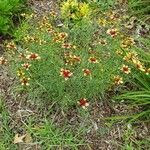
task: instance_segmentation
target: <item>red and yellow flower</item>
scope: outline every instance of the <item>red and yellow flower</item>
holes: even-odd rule
[[[114,37],[118,35],[118,29],[114,28],[112,29],[108,29],[106,33],[112,37]]]
[[[114,77],[114,83],[117,85],[123,84],[123,78],[118,75]]]
[[[64,32],[62,32],[58,34],[58,36],[60,39],[64,39],[69,36],[68,35],[68,34]]]
[[[29,82],[30,78],[26,77],[24,77],[20,79],[21,83],[21,85],[25,86],[29,86]]]
[[[78,103],[83,109],[86,109],[89,105],[89,101],[88,103],[87,99],[83,98],[79,100]]]
[[[6,47],[6,48],[11,49],[17,49],[16,44],[13,42],[11,42],[7,44]]]
[[[26,56],[26,58],[30,60],[38,60],[42,58],[36,53],[32,53]]]
[[[91,63],[98,63],[98,62],[97,58],[93,57],[91,57],[87,60]]]
[[[98,43],[102,45],[106,45],[107,43],[105,39],[101,39]]]
[[[8,60],[3,57],[0,57],[0,65],[6,65],[8,61],[6,61]]]
[[[122,69],[121,67],[121,71],[122,71],[126,74],[132,73],[131,72],[131,68],[130,68],[126,65],[123,64]]]
[[[30,68],[31,64],[27,63],[22,64],[22,66],[27,70]]]
[[[65,80],[67,80],[74,74],[69,70],[61,68],[60,72],[60,76],[64,77]]]
[[[72,48],[72,45],[69,43],[63,43],[62,46],[62,48],[68,49]]]
[[[84,74],[84,76],[88,76],[91,75],[91,71],[88,69],[84,69],[82,70]]]

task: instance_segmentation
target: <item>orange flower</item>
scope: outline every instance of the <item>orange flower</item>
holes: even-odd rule
[[[26,56],[28,57],[25,58],[33,60],[38,60],[42,58],[37,54],[36,53],[32,53]]]
[[[114,81],[116,85],[122,84],[123,82],[122,76],[121,78],[118,74],[117,76],[114,77]]]
[[[91,75],[91,71],[88,69],[84,69],[82,70],[84,74],[84,76],[88,76]]]
[[[3,57],[0,57],[0,65],[6,65],[8,61]]]
[[[27,71],[31,65],[29,63],[25,63],[21,65],[26,69]]]
[[[106,33],[110,35],[112,37],[113,37],[117,36],[118,32],[119,31],[115,28],[113,29],[108,29]]]
[[[91,57],[87,60],[91,63],[98,63],[98,61],[95,57]]]
[[[131,72],[131,67],[130,69],[127,65],[123,65],[121,69],[121,71],[122,71],[126,74],[132,73]]]
[[[24,77],[19,81],[21,81],[21,85],[25,86],[29,86],[29,82],[30,78]]]
[[[87,99],[83,98],[79,100],[78,103],[83,109],[87,109],[85,108],[89,106],[89,101],[88,103]]]
[[[73,74],[70,70],[64,69],[62,68],[60,72],[60,76],[64,77],[65,80],[68,80]]]

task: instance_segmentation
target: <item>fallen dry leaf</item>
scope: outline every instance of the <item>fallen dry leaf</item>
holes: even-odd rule
[[[14,138],[14,142],[13,143],[15,144],[24,142],[23,141],[23,140],[26,136],[26,134],[21,136],[18,135],[20,134],[16,134]]]
[[[32,138],[30,134],[31,133],[26,133],[26,135],[24,139],[25,143],[32,143]]]

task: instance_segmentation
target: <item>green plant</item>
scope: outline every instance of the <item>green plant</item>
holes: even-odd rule
[[[0,33],[7,34],[5,33],[10,33],[11,29],[11,27],[15,26],[14,25],[13,18],[13,16],[17,16],[18,12],[20,12],[22,10],[23,6],[23,3],[27,0],[0,0]]]
[[[128,3],[129,9],[130,11],[131,9],[132,14],[137,15],[144,16],[142,17],[147,17],[150,13],[150,1],[148,0],[129,0],[129,5]]]
[[[87,147],[87,144],[79,137],[78,133],[74,134],[73,132],[68,129],[67,128],[67,125],[64,126],[60,128],[58,127],[56,128],[53,123],[45,119],[45,120],[42,121],[45,123],[41,123],[39,127],[37,125],[37,128],[33,127],[29,125],[27,127],[30,132],[33,136],[39,143],[40,144],[42,149],[45,150],[65,149],[69,149],[78,150],[80,146],[81,147]],[[66,132],[66,128],[67,130]]]
[[[91,20],[87,19],[83,19],[73,24],[72,25],[72,20],[64,21],[64,25],[61,27],[56,25],[57,16],[44,16],[37,20],[35,16],[26,20],[15,33],[16,40],[21,46],[16,47],[13,43],[9,43],[6,47],[10,49],[13,48],[15,49],[15,59],[13,58],[14,63],[12,67],[14,69],[14,73],[18,72],[18,74],[20,81],[23,86],[17,89],[25,90],[28,94],[29,98],[35,100],[40,99],[53,101],[57,101],[63,107],[67,107],[71,105],[75,105],[79,100],[91,100],[98,95],[104,94],[105,90],[129,80],[132,76],[131,69],[134,74],[134,68],[128,61],[132,55],[137,55],[136,52],[137,47],[134,44],[133,38],[121,35],[120,21],[116,17],[115,13],[109,10],[109,13],[104,14],[100,14]],[[138,59],[133,57],[135,65],[139,63]],[[102,23],[100,19],[106,20],[106,24]],[[127,48],[131,48],[133,52],[129,52]],[[65,18],[60,15],[59,18]],[[33,23],[37,21],[37,25]],[[16,57],[19,53],[19,57]]]
[[[16,146],[12,144],[13,134],[9,125],[10,121],[10,117],[9,114],[6,109],[4,104],[4,100],[1,96],[0,98],[0,148],[1,150],[5,150],[9,148],[10,149],[16,149]]]
[[[137,106],[142,107],[142,111],[139,113],[135,115],[133,115],[133,118],[131,118],[130,122],[134,121],[138,121],[140,119],[150,120],[150,112],[149,108],[150,104],[150,76],[148,75],[143,74],[141,73],[142,74],[137,74],[135,77],[136,81],[135,81],[137,85],[138,83],[139,90],[135,91],[128,92],[124,94],[120,95],[115,98],[118,100],[125,100],[129,103],[131,107],[133,107]]]

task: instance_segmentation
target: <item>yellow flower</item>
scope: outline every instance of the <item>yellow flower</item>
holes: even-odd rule
[[[88,17],[90,15],[91,11],[89,5],[85,3],[80,3],[79,6],[79,13],[81,17]]]
[[[61,12],[63,17],[66,18],[70,18],[76,20],[86,18],[88,18],[91,13],[91,10],[88,4],[86,3],[79,2],[76,0],[67,0],[67,1],[62,3]]]

